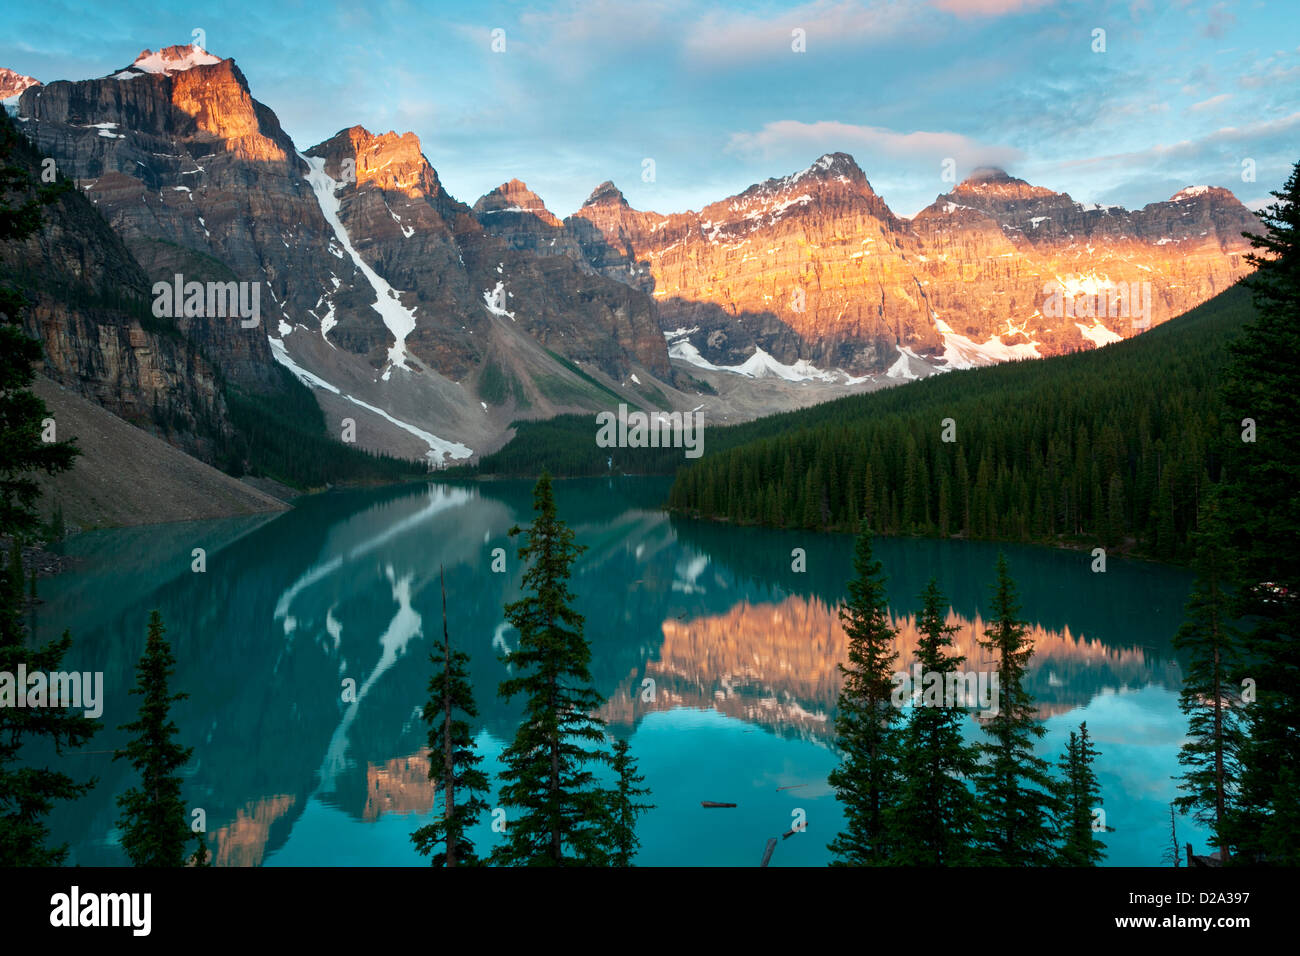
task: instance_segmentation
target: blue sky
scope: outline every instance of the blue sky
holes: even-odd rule
[[[712,3],[683,0],[451,4],[397,0],[186,3],[0,0],[0,64],[45,81],[102,76],[131,62],[142,49],[187,42],[201,28],[209,52],[237,60],[258,99],[272,108],[301,150],[357,123],[375,132],[414,130],[450,192],[466,203],[514,176],[526,181],[561,217],[574,211],[599,182],[611,178],[635,207],[665,212],[696,209],[763,179],[796,171],[827,151],[849,151],[897,214],[911,215],[952,186],[942,178],[944,159],[954,159],[958,180],[979,164],[996,164],[1036,184],[1067,192],[1080,201],[1142,206],[1195,183],[1226,186],[1253,208],[1267,202],[1300,157],[1300,4],[1293,0],[1092,0],[817,0],[804,4]],[[1254,160],[1255,182],[1243,181],[1243,160]],[[493,30],[504,30],[504,52],[493,51]],[[804,31],[804,53],[793,50],[795,29]],[[645,159],[654,160],[654,181],[644,181]]]

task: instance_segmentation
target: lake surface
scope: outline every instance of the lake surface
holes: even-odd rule
[[[439,567],[445,566],[452,642],[469,653],[479,714],[473,730],[490,772],[521,713],[495,696],[507,669],[498,657],[518,640],[503,618],[502,605],[518,596],[522,570],[508,528],[532,521],[530,481],[417,486],[320,494],[282,515],[81,534],[66,544],[78,568],[43,582],[35,629],[45,639],[69,629],[75,641],[64,668],[105,672],[104,730],[61,764],[75,775],[100,778],[92,794],[54,813],[55,837],[72,845],[69,863],[121,865],[114,797],[134,782],[126,762],[110,760],[139,699],[129,695],[151,608],[161,610],[178,663],[173,689],[191,695],[173,709],[183,743],[196,749],[187,773],[186,802],[205,811],[210,844],[220,865],[425,865],[408,838],[435,813],[422,720],[433,640],[442,638]],[[849,536],[734,528],[671,518],[658,509],[670,484],[662,478],[557,481],[558,509],[585,547],[571,582],[593,651],[592,672],[612,735],[628,738],[656,807],[639,821],[640,865],[758,865],[767,839],[788,831],[800,810],[808,829],[778,843],[770,866],[823,865],[842,816],[825,776],[836,765],[832,725],[846,640],[834,613],[852,567]],[[1184,570],[1112,559],[1105,574],[1092,573],[1088,554],[1004,545],[1036,643],[1029,681],[1048,732],[1039,750],[1055,761],[1071,728],[1086,720],[1098,747],[1110,864],[1160,866],[1185,723],[1176,706],[1183,667],[1170,647],[1193,581]],[[933,575],[950,601],[967,670],[989,666],[978,645],[998,546],[980,542],[879,539],[875,550],[884,565],[904,663],[916,642],[917,595]],[[1205,832],[1180,817],[1178,836],[1204,850]],[[486,817],[475,838],[483,851],[495,840]],[[192,571],[194,548],[206,549],[206,572]],[[508,555],[504,574],[491,570],[497,547]],[[738,803],[736,809],[702,809],[701,800]],[[806,553],[806,571],[791,570],[796,547]],[[342,701],[345,680],[355,681],[356,702]]]

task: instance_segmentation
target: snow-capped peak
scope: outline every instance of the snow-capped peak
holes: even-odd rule
[[[18,98],[24,90],[32,86],[41,86],[40,82],[32,77],[21,74],[7,68],[0,67],[0,96],[7,104],[11,101],[16,104]]]
[[[863,178],[862,171],[851,155],[840,152],[824,154],[808,167],[781,180],[783,185],[791,185],[800,181],[807,177],[824,178],[828,179],[834,176],[856,179]]]
[[[221,59],[209,53],[196,44],[165,47],[156,52],[145,49],[130,66],[113,76],[117,79],[122,80],[146,73],[169,75],[196,67],[220,63]]]
[[[1170,201],[1180,201],[1201,196],[1207,193],[1212,188],[1207,185],[1197,185],[1184,188],[1172,196]]]

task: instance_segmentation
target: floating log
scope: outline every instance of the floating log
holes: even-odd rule
[[[737,807],[737,803],[706,801],[701,801],[701,806],[704,808],[733,808]]]
[[[767,840],[765,849],[760,866],[767,867],[774,850],[777,844],[777,838],[773,837]]]

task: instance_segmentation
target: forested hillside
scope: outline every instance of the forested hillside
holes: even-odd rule
[[[1227,357],[1226,343],[1254,316],[1248,293],[1239,284],[1194,310],[1135,339],[1096,350],[933,377],[905,386],[751,423],[766,434],[724,450],[706,440],[706,457],[679,472],[670,497],[671,508],[690,515],[783,527],[849,530],[865,517],[879,533],[954,535],[1024,541],[1080,540],[1127,547],[1165,559],[1183,559],[1205,487],[1219,478],[1220,463],[1212,450],[1222,427],[1217,382]]]

